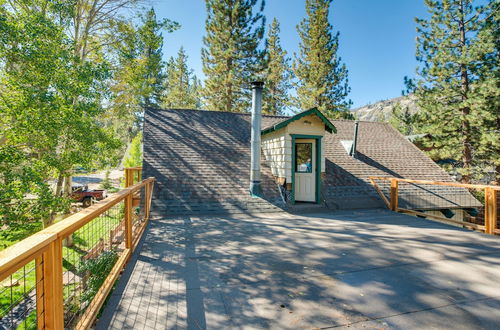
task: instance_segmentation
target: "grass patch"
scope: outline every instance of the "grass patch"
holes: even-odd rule
[[[8,314],[9,311],[23,300],[23,297],[31,291],[35,289],[36,277],[35,266],[35,262],[31,261],[23,267],[1,282],[0,287],[0,318]],[[10,284],[14,282],[14,285]]]
[[[110,238],[110,231],[116,228],[123,218],[124,213],[122,205],[116,207],[90,222],[75,232],[72,236],[73,242],[72,246],[63,246],[63,272],[71,280],[75,275],[75,280],[64,285],[64,297],[66,310],[70,313],[82,313],[82,307],[92,299],[116,262],[117,252],[103,252],[94,260],[84,260],[84,256],[102,240],[108,242]],[[0,283],[0,318],[8,314],[15,306],[23,301],[25,295],[35,289],[36,282],[35,261],[31,261],[22,268],[12,274],[12,281],[18,285],[10,286],[11,276]],[[35,224],[24,227],[0,232],[1,243],[0,249],[5,248],[23,239],[41,229],[41,224]],[[36,329],[36,312],[29,314],[19,328],[30,329],[32,323]],[[84,277],[88,287],[82,293],[79,283]]]

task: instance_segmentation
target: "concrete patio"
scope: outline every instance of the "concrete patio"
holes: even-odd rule
[[[500,329],[500,238],[380,209],[300,215],[281,213],[253,215],[164,218],[157,214],[151,221],[146,234],[114,291],[96,327],[103,329],[240,329],[285,328],[302,329],[339,327],[362,328],[409,328]]]

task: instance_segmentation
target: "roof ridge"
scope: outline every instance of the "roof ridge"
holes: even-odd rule
[[[357,121],[361,123],[367,123],[382,124],[386,124],[386,122],[376,121],[365,120],[349,119],[329,119],[333,122],[353,122]]]
[[[238,112],[226,111],[212,110],[202,109],[180,108],[153,108],[149,107],[145,109],[147,110],[145,111],[192,111],[203,112],[224,113],[228,113],[238,115],[251,115],[251,113],[249,112]],[[288,118],[291,116],[283,115],[276,115],[262,114],[262,116],[276,118]]]

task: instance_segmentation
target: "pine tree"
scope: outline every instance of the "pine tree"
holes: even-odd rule
[[[142,53],[142,60],[140,64],[143,69],[142,86],[143,94],[142,105],[145,107],[159,107],[161,97],[164,91],[164,65],[162,58],[163,37],[161,32],[166,26],[170,26],[171,22],[167,20],[161,21],[157,20],[155,11],[152,7],[146,14],[143,20],[143,25],[139,27],[138,32]]]
[[[431,148],[430,155],[435,159],[451,158],[463,162],[460,170],[463,182],[470,182],[475,171],[480,176],[487,166],[500,165],[498,125],[498,47],[495,43],[495,38],[491,29],[491,18],[495,13],[493,0],[487,8],[473,7],[473,0],[425,0],[431,17],[427,20],[417,19],[417,58],[423,65],[417,69],[416,82],[408,82],[409,87],[414,88],[418,106],[422,109],[421,116],[420,130],[433,136],[426,146]],[[498,20],[498,9],[496,13]]]
[[[162,31],[171,32],[178,28],[179,24],[167,19],[157,20],[154,10],[150,9],[145,15],[140,15],[141,19],[139,25],[134,24],[130,21],[119,22],[115,27],[114,33],[119,41],[112,44],[112,51],[117,54],[113,79],[113,83],[110,88],[112,96],[107,119],[124,142],[128,143],[135,134],[142,129],[144,106],[154,107],[158,106],[164,89],[164,64],[161,57]]]
[[[297,27],[300,38],[300,55],[295,54],[293,66],[293,71],[298,79],[296,83],[297,95],[295,102],[300,111],[315,107],[331,118],[345,117],[353,117],[348,110],[352,103],[347,97],[350,90],[347,77],[348,72],[337,53],[339,45],[339,33],[332,34],[332,27],[328,20],[329,7],[332,0],[306,0],[306,10],[307,18],[303,19]]]
[[[287,57],[287,52],[282,48],[279,35],[280,31],[280,26],[278,21],[275,17],[269,28],[268,36],[266,41],[264,79],[265,80],[263,100],[263,112],[267,114],[277,115],[282,114],[285,108],[289,103],[289,95],[288,91],[291,86],[291,76],[289,60]]]
[[[163,107],[170,108],[200,108],[199,93],[199,82],[192,70],[189,69],[187,63],[187,56],[183,47],[181,47],[176,58],[171,57],[167,64],[167,68],[165,86],[165,93],[162,102]]]
[[[481,164],[479,174],[481,177],[487,171],[487,167],[491,166],[494,170],[496,185],[500,184],[500,72],[498,68],[500,59],[500,30],[498,23],[500,20],[500,2],[496,1],[490,1],[489,5],[485,7],[485,20],[478,37],[484,48],[492,50],[484,52],[483,62],[485,66],[482,75],[481,82],[476,85],[474,90],[478,93],[475,101],[475,105],[481,107],[482,113],[472,125],[479,135],[475,150],[475,157]]]
[[[203,92],[204,99],[208,109],[241,112],[248,111],[250,99],[250,81],[255,78],[257,73],[262,70],[262,53],[258,48],[264,34],[265,19],[262,13],[265,1],[261,1],[260,8],[255,14],[253,10],[258,0],[206,0],[207,10],[206,35],[203,39],[205,47],[202,51],[203,70],[206,76]]]
[[[416,122],[418,122],[418,113],[412,113],[408,106],[404,107],[398,102],[392,109],[389,121],[390,124],[404,135],[412,135],[416,133]]]

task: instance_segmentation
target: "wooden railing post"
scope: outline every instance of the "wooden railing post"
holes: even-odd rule
[[[64,329],[64,312],[63,289],[63,277],[62,254],[62,239],[60,237],[50,244],[47,250],[43,254],[43,287],[44,327],[46,329],[56,329],[54,330]]]
[[[150,182],[149,191],[148,208],[147,215],[147,219],[149,219],[151,210],[152,198],[153,200],[154,184],[156,182],[152,181]]]
[[[132,249],[133,245],[132,226],[132,193],[129,193],[125,199],[124,201],[125,207],[125,245],[127,249]]]
[[[133,181],[132,176],[132,172],[130,168],[125,168],[125,186],[126,188],[130,186],[131,186],[131,178]]]
[[[496,228],[497,214],[498,210],[497,209],[497,190],[489,187],[485,189],[485,233],[489,234],[493,234]]]
[[[395,179],[390,179],[391,186],[390,193],[390,209],[393,211],[397,211],[398,209],[398,181]]]
[[[36,305],[37,325],[37,329],[45,329],[45,318],[44,295],[44,281],[43,256],[35,258],[35,267],[36,289]]]
[[[149,202],[151,191],[151,187],[149,183],[145,186],[144,206],[144,216],[145,220],[148,220],[149,216],[149,206],[150,208]]]

